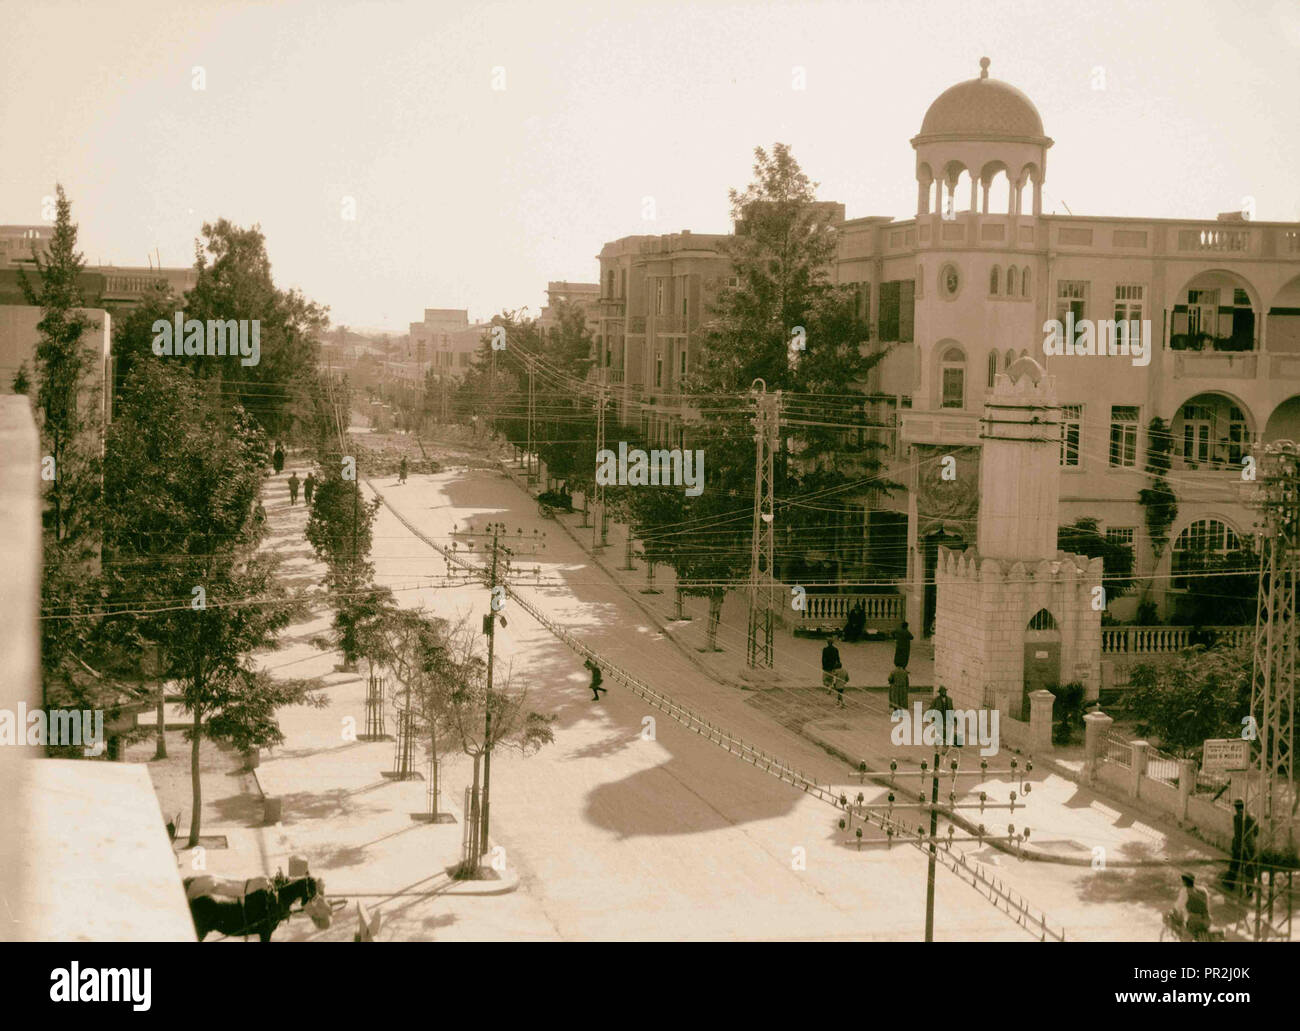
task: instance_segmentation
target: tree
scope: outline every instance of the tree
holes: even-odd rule
[[[1126,704],[1138,721],[1138,734],[1158,736],[1161,747],[1181,756],[1195,756],[1206,739],[1239,736],[1243,718],[1249,714],[1253,654],[1248,647],[1206,649],[1194,646],[1182,652],[1173,662],[1166,665],[1141,664],[1133,668]]]
[[[454,740],[473,763],[471,812],[464,815],[469,822],[470,847],[469,859],[458,871],[458,876],[470,878],[479,876],[479,860],[486,848],[486,841],[481,840],[481,815],[479,811],[479,795],[482,758],[487,751],[497,752],[508,747],[528,756],[554,740],[553,722],[558,717],[529,709],[527,689],[514,689],[510,673],[497,677],[489,696],[487,662],[480,653],[476,628],[467,622],[461,622],[447,637],[445,659],[438,666],[447,694],[447,723]],[[486,716],[490,710],[491,732],[486,731]]]
[[[418,611],[389,608],[373,624],[376,643],[370,652],[372,660],[387,668],[405,693],[404,702],[412,711],[416,731],[422,733],[427,741],[432,770],[431,793],[435,799],[439,797],[438,777],[439,739],[450,717],[451,697],[459,672],[455,664],[455,655],[449,650],[446,639],[447,625],[445,621]]]
[[[328,567],[326,581],[335,600],[335,636],[346,666],[353,667],[362,655],[362,625],[378,617],[382,610],[382,597],[372,589],[373,567],[368,558],[372,544],[373,522],[381,503],[378,498],[368,500],[362,497],[360,486],[355,479],[346,479],[331,466],[317,486],[304,534],[317,555]]]
[[[16,372],[12,380],[12,386],[13,392],[17,395],[26,395],[30,388],[31,383],[26,361],[25,360],[20,363]]]
[[[20,268],[19,282],[27,303],[41,309],[35,357],[35,412],[42,452],[43,517],[41,654],[46,705],[103,709],[105,697],[94,678],[87,679],[80,656],[91,648],[99,599],[96,564],[100,548],[99,514],[101,501],[100,408],[93,382],[102,358],[83,338],[98,325],[83,309],[85,300],[76,282],[85,265],[76,247],[78,229],[71,219],[71,205],[61,185],[57,185],[56,222],[46,257],[34,251],[35,283]]]
[[[854,289],[831,283],[836,243],[838,207],[817,202],[815,188],[786,145],[778,143],[770,151],[755,149],[754,180],[744,191],[729,191],[736,232],[725,245],[738,285],[721,291],[705,331],[705,343],[689,381],[690,391],[704,395],[734,395],[735,403],[705,406],[702,425],[686,433],[706,449],[709,473],[706,494],[689,506],[708,521],[712,574],[748,571],[750,532],[743,520],[719,521],[754,494],[754,459],[751,386],[760,377],[768,390],[786,393],[775,472],[777,499],[817,493],[818,504],[781,507],[777,568],[766,572],[777,577],[787,558],[810,558],[835,580],[842,566],[840,542],[861,541],[861,502],[845,501],[846,494],[889,490],[897,486],[879,479],[884,444],[867,418],[865,386],[869,371],[884,357],[884,349],[869,347],[869,327],[860,313]]]
[[[1226,555],[1192,551],[1182,553],[1181,571],[1189,574],[1185,593],[1175,601],[1176,621],[1196,627],[1246,625],[1255,622],[1258,603],[1260,564],[1252,539],[1245,538],[1238,549]]]
[[[284,740],[274,716],[280,706],[297,703],[320,704],[303,681],[275,681],[254,666],[250,654],[272,644],[293,613],[292,601],[274,576],[274,562],[255,551],[265,525],[259,495],[267,440],[255,421],[237,404],[227,405],[215,388],[168,363],[140,363],[124,385],[123,402],[106,440],[105,479],[108,545],[105,565],[108,608],[121,611],[108,618],[119,640],[130,636],[162,646],[162,676],[177,683],[185,710],[192,715],[191,742],[192,813],[189,846],[198,845],[201,827],[200,743],[205,736],[244,750],[274,745]]]
[[[1058,549],[1090,558],[1100,557],[1103,561],[1103,583],[1107,603],[1127,593],[1134,584],[1133,571],[1134,557],[1133,548],[1108,538],[1099,528],[1099,520],[1092,517],[1080,517],[1071,525],[1058,527]]]
[[[195,243],[197,282],[185,297],[185,317],[201,320],[258,320],[260,328],[260,356],[256,365],[247,366],[226,356],[184,359],[197,375],[221,380],[227,396],[238,401],[271,436],[281,436],[293,421],[295,400],[315,376],[318,359],[317,338],[328,326],[327,308],[314,303],[295,290],[281,291],[273,282],[265,238],[259,226],[243,229],[224,219],[202,224],[202,240]]]

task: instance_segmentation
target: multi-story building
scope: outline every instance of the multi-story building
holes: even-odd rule
[[[1055,377],[1061,410],[1062,520],[1096,517],[1104,533],[1135,547],[1137,573],[1151,584],[1150,597],[1168,611],[1201,555],[1228,552],[1253,531],[1244,458],[1257,440],[1300,439],[1300,223],[1248,221],[1239,213],[1202,219],[1142,219],[1043,214],[1042,196],[1051,141],[1035,106],[1022,91],[989,76],[985,59],[978,77],[950,87],[930,105],[911,144],[916,154],[917,212],[904,221],[870,216],[839,224],[835,281],[853,285],[874,332],[869,346],[887,351],[867,386],[875,421],[898,423],[886,476],[909,488],[887,496],[868,490],[858,500],[883,519],[864,519],[865,554],[871,553],[872,526],[888,526],[887,548],[904,548],[898,526],[906,516],[907,618],[925,628],[933,616],[933,572],[938,546],[973,546],[984,395],[1018,355],[1032,355]],[[730,270],[716,248],[723,238],[682,235],[627,238],[608,244],[600,253],[605,377],[622,387],[622,397],[670,409],[674,380],[661,366],[691,359],[692,334],[708,307],[708,283],[725,283]],[[1150,322],[1149,363],[1127,354],[1047,355],[1045,323],[1071,320]],[[1178,513],[1163,549],[1152,547],[1138,493],[1150,485],[1145,458],[1151,420],[1158,416],[1173,429],[1172,469],[1165,477],[1178,497]],[[650,313],[673,319],[685,295],[692,318],[680,334],[665,332]],[[698,308],[690,285],[677,287],[689,262],[698,279]],[[1112,613],[1130,616],[1136,597],[1116,601]],[[664,410],[666,436],[674,413]]]
[[[401,377],[423,381],[424,373],[432,368],[437,375],[460,380],[472,364],[474,356],[480,346],[483,324],[470,324],[467,309],[425,309],[423,321],[410,323],[409,343],[405,360],[392,363],[395,369],[400,366]]]
[[[548,333],[558,326],[557,304],[562,303],[577,304],[583,311],[588,329],[594,336],[599,332],[601,285],[597,283],[585,283],[562,281],[549,281],[547,288],[547,305],[541,309],[537,322],[543,333]]]
[[[702,326],[720,291],[733,281],[730,261],[720,249],[726,237],[683,232],[661,236],[630,236],[605,244],[598,257],[602,273],[595,361],[591,377],[611,385],[620,421],[639,426],[646,439],[681,446],[681,427],[690,410],[683,407],[683,385],[700,350]]]

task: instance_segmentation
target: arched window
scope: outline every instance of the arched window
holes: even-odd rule
[[[1012,297],[1016,296],[1017,290],[1017,269],[1012,265],[1007,271],[1006,284],[1006,292],[1007,296]]]
[[[1027,625],[1027,630],[1053,630],[1057,629],[1056,622],[1048,609],[1044,608],[1037,611]]]
[[[1021,288],[1021,295],[1028,298],[1031,294],[1031,270],[1027,267],[1023,270]]]
[[[997,295],[999,292],[999,284],[1000,272],[999,267],[995,265],[991,270],[990,275],[990,282],[989,291],[990,295]]]
[[[996,351],[991,351],[988,356],[987,367],[987,385],[990,389],[994,387],[995,383],[995,379],[998,371],[998,355]]]
[[[1012,349],[1008,348],[1005,352],[1003,358],[1003,372],[1007,371],[1016,358],[1016,354]]]
[[[1202,571],[1215,565],[1220,561],[1240,549],[1240,541],[1235,531],[1225,523],[1215,519],[1204,519],[1192,523],[1179,534],[1173,546],[1171,563],[1172,585],[1174,589],[1187,589],[1189,580],[1187,574]]]
[[[940,362],[940,385],[941,391],[940,408],[964,408],[964,390],[965,356],[960,347],[952,346],[943,352]]]

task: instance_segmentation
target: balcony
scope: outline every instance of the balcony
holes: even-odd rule
[[[1174,379],[1254,379],[1258,373],[1259,356],[1255,351],[1178,351],[1174,357]]]
[[[685,332],[685,319],[678,315],[655,315],[652,320],[656,334],[677,334]]]
[[[934,444],[968,444],[977,445],[981,443],[980,433],[981,421],[979,413],[969,412],[960,409],[903,411],[899,413],[902,441],[907,444],[925,443]]]

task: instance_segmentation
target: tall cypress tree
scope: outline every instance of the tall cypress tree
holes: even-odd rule
[[[42,452],[43,514],[42,661],[46,706],[99,707],[96,687],[79,659],[88,648],[94,621],[83,614],[98,607],[97,579],[100,544],[98,515],[101,497],[100,442],[102,395],[95,387],[102,357],[85,336],[99,326],[83,309],[85,301],[77,282],[85,263],[76,248],[77,227],[71,220],[71,205],[62,186],[57,184],[56,223],[47,254],[33,253],[36,275],[30,278],[20,269],[19,280],[27,303],[41,309],[34,363],[34,405]]]

